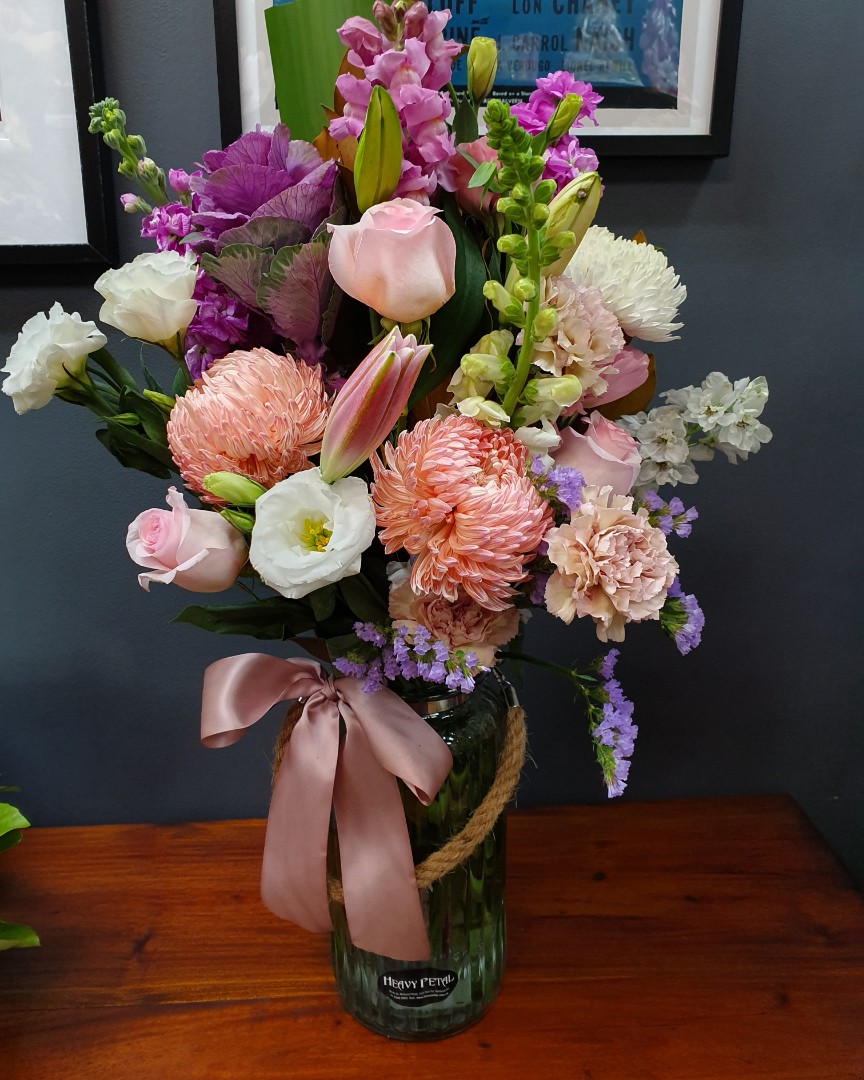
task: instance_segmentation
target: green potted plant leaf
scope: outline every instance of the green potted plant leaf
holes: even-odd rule
[[[22,830],[30,825],[17,808],[5,803],[0,803],[0,853],[18,844],[22,838]],[[36,933],[28,927],[0,920],[0,951],[15,948],[38,946],[40,942]],[[0,788],[0,790],[15,790],[8,788]]]

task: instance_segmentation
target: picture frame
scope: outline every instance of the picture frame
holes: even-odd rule
[[[99,61],[99,42],[95,0],[33,0],[25,5],[15,0],[0,0],[4,33],[0,45],[0,268],[79,265],[106,266],[116,260],[116,221],[113,209],[113,188],[109,154],[101,139],[88,132],[88,106],[105,95]],[[33,78],[33,63],[44,73],[42,78]]]
[[[528,96],[538,75],[563,67],[590,81],[605,99],[597,111],[598,125],[580,128],[579,139],[603,157],[660,156],[726,156],[729,152],[743,0],[641,0],[426,0],[431,9],[449,9],[453,16],[447,32],[466,44],[478,33],[498,37],[501,50],[496,94],[515,101]],[[226,145],[255,123],[274,124],[277,118],[264,15],[272,0],[213,0],[223,141]],[[663,6],[671,10],[679,31],[677,81],[674,94],[653,86],[624,85],[625,80],[610,84],[595,76],[575,46],[584,43],[585,21],[592,12],[604,12],[608,18],[620,12],[624,39],[636,52],[638,39],[634,29],[647,11]],[[528,67],[517,80],[507,75],[507,63]],[[464,58],[454,71],[454,86],[464,85]]]

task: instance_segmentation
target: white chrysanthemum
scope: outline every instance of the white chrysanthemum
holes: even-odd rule
[[[629,336],[648,341],[660,342],[674,340],[683,323],[675,322],[679,307],[687,297],[686,289],[662,252],[648,243],[639,243],[614,235],[607,228],[592,226],[588,230],[564,273],[577,283],[595,286],[602,293],[604,302],[615,314],[621,326]]]

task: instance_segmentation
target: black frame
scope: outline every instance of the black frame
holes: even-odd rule
[[[642,135],[593,134],[590,128],[580,128],[580,142],[595,149],[602,158],[643,156],[727,156],[729,152],[743,4],[744,0],[722,0],[719,20],[710,130],[708,134]],[[242,135],[240,81],[235,0],[213,0],[221,125],[223,147]]]
[[[0,245],[0,267],[50,265],[55,266],[88,265],[105,266],[116,261],[116,220],[113,208],[113,188],[110,155],[101,138],[88,132],[88,111],[89,105],[105,96],[100,63],[99,39],[95,0],[64,0],[72,76],[75,113],[78,121],[78,141],[88,241],[83,244],[35,245]]]
[[[587,128],[580,129],[580,142],[596,150],[601,160],[605,157],[658,156],[710,156],[721,157],[729,154],[743,4],[744,0],[722,0],[719,20],[710,128],[709,134],[653,135],[609,135],[594,134]]]

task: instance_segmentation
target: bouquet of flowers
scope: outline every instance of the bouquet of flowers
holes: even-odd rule
[[[293,642],[332,667],[348,712],[389,688],[403,699],[430,687],[463,694],[504,657],[532,661],[519,647],[520,631],[533,610],[547,611],[566,625],[589,620],[600,643],[622,643],[629,624],[655,621],[684,654],[699,643],[703,617],[695,597],[685,592],[674,542],[689,535],[697,511],[666,490],[697,482],[696,466],[719,453],[735,464],[771,438],[760,417],[767,398],[766,380],[711,373],[701,383],[663,392],[657,405],[654,345],[675,340],[686,291],[664,253],[641,236],[625,239],[594,223],[603,192],[596,155],[579,141],[579,128],[593,122],[600,96],[563,70],[540,79],[528,100],[511,107],[493,96],[497,57],[494,40],[475,37],[467,54],[467,92],[454,91],[450,68],[463,47],[444,36],[449,11],[428,11],[424,3],[376,1],[373,21],[351,17],[338,32],[347,52],[326,124],[314,144],[293,138],[286,126],[248,132],[226,149],[210,151],[192,172],[158,168],[114,99],[92,106],[92,127],[121,157],[119,172],[138,187],[121,201],[157,249],[99,277],[102,323],[171,354],[174,381],[145,365],[134,375],[112,356],[101,328],[56,306],[26,323],[6,362],[3,388],[20,414],[59,398],[97,414],[99,440],[121,464],[170,480],[165,507],[146,510],[128,527],[127,547],[145,589],[158,582],[201,594],[241,589],[237,602],[188,606],[176,618],[214,632]],[[560,668],[586,706],[588,734],[610,796],[624,791],[637,730],[631,705],[614,674],[617,647]],[[215,744],[235,738],[217,724],[205,734]],[[280,684],[263,707],[290,696]],[[235,675],[222,673],[209,703]],[[247,695],[262,671],[241,677]]]

